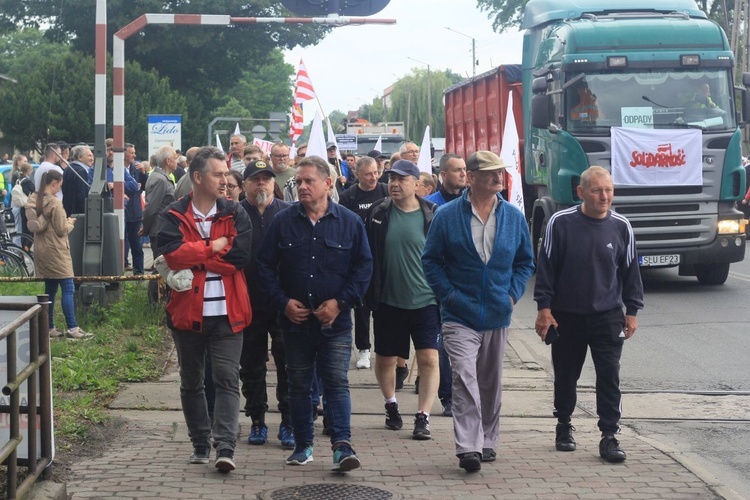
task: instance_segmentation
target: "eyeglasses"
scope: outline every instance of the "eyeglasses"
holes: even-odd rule
[[[403,154],[419,154],[419,150],[407,150],[403,152],[405,153]]]
[[[237,185],[231,184],[227,184],[226,187],[227,189],[232,190],[237,188],[239,186]]]
[[[290,156],[287,154],[272,154],[271,156],[274,158],[282,159]]]

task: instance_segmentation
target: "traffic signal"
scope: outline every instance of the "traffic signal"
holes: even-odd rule
[[[326,16],[331,14],[335,14],[343,16],[368,16],[379,12],[385,8],[390,0],[281,0],[282,5],[297,15],[314,16]]]

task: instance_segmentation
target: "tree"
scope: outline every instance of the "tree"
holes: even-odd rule
[[[499,33],[511,28],[520,26],[521,20],[525,6],[529,0],[477,0],[477,5],[482,12],[488,12],[488,18],[492,20],[492,26],[495,31]]]
[[[156,70],[170,81],[171,88],[182,93],[188,105],[190,120],[183,123],[184,143],[201,145],[205,140],[205,127],[212,118],[212,111],[226,104],[225,96],[244,79],[243,71],[252,73],[272,59],[274,50],[316,44],[332,29],[322,25],[300,25],[277,23],[239,24],[232,27],[155,25],[148,27],[126,41],[126,59],[138,61],[143,68]],[[46,35],[49,40],[69,42],[73,47],[90,54],[95,52],[93,0],[68,0],[64,2],[44,2],[37,0],[0,0],[4,23],[0,21],[0,30],[13,30],[20,26],[49,26]],[[112,35],[144,13],[219,14],[241,17],[278,17],[291,15],[275,0],[185,0],[166,2],[162,0],[107,0],[108,35],[107,42],[111,49]],[[258,116],[263,111],[256,111],[236,95],[242,105]],[[286,89],[285,80],[269,82]],[[285,112],[289,105],[273,110]],[[129,90],[126,83],[126,103],[129,98]]]
[[[68,45],[54,44],[44,40],[38,30],[27,29],[0,38],[0,68],[9,76],[17,80],[18,84],[7,84],[0,88],[0,129],[4,134],[3,142],[21,149],[39,149],[47,142],[61,139],[71,143],[94,141],[94,57],[71,49]],[[176,113],[188,117],[185,99],[170,88],[168,80],[160,77],[156,71],[145,71],[136,63],[126,63],[126,85],[129,89],[125,118],[127,140],[144,152],[147,148],[147,114],[152,113]],[[107,104],[111,115],[111,99]]]
[[[405,121],[407,139],[417,142],[422,140],[425,128],[428,124],[428,114],[427,69],[413,69],[411,74],[399,80],[394,86],[391,96],[391,103],[387,113],[389,121]],[[431,137],[441,137],[445,135],[443,90],[461,81],[461,77],[449,70],[442,71],[432,71],[430,75],[432,119]]]

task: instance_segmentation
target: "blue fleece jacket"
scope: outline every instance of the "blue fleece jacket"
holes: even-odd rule
[[[427,237],[422,257],[423,268],[427,281],[440,301],[442,322],[453,321],[478,331],[485,331],[509,326],[513,307],[523,295],[528,280],[534,269],[532,249],[528,227],[522,212],[498,196],[499,200],[496,208],[497,228],[492,254],[487,264],[482,261],[474,244],[471,231],[472,209],[467,190],[459,198],[445,204],[436,212]]]

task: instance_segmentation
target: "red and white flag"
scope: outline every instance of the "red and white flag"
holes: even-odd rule
[[[294,95],[294,100],[292,108],[290,124],[290,136],[293,146],[303,132],[304,127],[303,120],[302,104],[306,101],[317,98],[315,92],[303,61],[301,58],[297,74]]]

